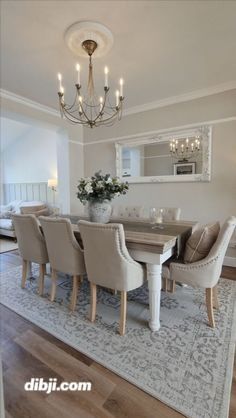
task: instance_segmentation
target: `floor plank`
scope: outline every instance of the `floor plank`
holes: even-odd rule
[[[2,348],[3,354],[3,369],[6,418],[61,418],[155,418],[183,418],[183,415],[175,411],[89,358],[15,313],[4,306],[0,306]],[[46,397],[45,393],[24,391],[24,383],[32,377],[44,377],[46,381],[50,377],[57,377],[58,381],[65,380],[71,381],[88,379],[93,383],[94,393],[54,392]],[[0,254],[1,272],[22,264],[17,250],[9,253]],[[234,366],[234,374],[232,386],[229,418],[234,418],[236,414],[236,366]],[[231,267],[223,267],[222,276],[232,280],[236,280],[236,269]]]

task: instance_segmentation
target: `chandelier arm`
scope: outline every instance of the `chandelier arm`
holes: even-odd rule
[[[74,118],[73,116],[74,120],[65,113],[64,114],[65,118],[74,124],[78,124],[79,123],[83,125],[87,125],[87,121],[83,121],[82,119],[79,119],[75,117]],[[70,113],[69,115],[71,116]]]

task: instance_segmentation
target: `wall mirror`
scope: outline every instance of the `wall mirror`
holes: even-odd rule
[[[149,136],[143,136],[138,138],[124,139],[116,143],[116,162],[117,176],[131,183],[166,182],[210,181],[211,171],[211,134],[212,130],[210,126],[202,126],[191,129],[187,129],[180,131],[173,131],[166,133]]]

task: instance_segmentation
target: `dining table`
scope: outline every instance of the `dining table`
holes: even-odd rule
[[[187,239],[188,239],[197,223],[188,221],[175,221],[158,224],[153,224],[143,221],[132,221],[121,219],[115,219],[115,223],[123,223],[126,245],[130,254],[133,259],[146,265],[147,278],[149,293],[149,307],[150,315],[149,326],[152,331],[158,331],[160,327],[160,309],[162,281],[162,264],[173,256],[177,259],[183,258],[183,253]],[[71,221],[74,234],[78,241],[81,240],[78,223],[80,219],[87,220],[83,217],[63,216],[70,219]]]

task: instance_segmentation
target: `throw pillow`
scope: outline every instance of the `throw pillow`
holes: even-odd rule
[[[220,230],[220,226],[219,221],[215,223],[209,224],[197,230],[191,235],[186,244],[184,256],[184,263],[192,263],[200,260],[204,258],[208,255],[218,236]]]
[[[21,206],[20,210],[21,212],[21,214],[36,214],[34,213],[42,210],[47,209],[47,206],[44,204],[40,204],[42,205],[25,206]]]
[[[43,209],[42,209],[33,213],[36,217],[43,216],[49,216],[50,214],[50,210],[47,208]]]

